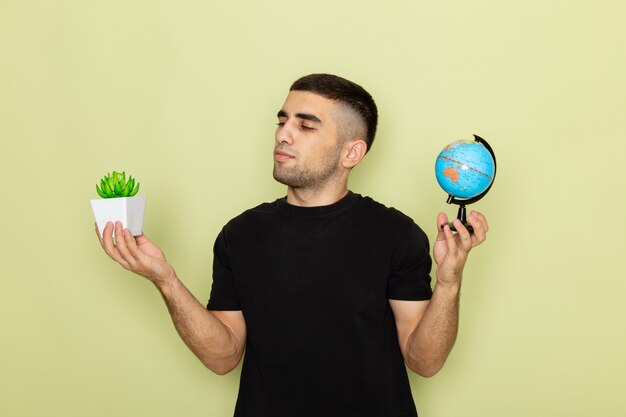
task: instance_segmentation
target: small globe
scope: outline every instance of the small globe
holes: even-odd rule
[[[470,140],[460,140],[447,145],[441,152],[437,158],[435,166],[435,171],[437,180],[442,189],[452,196],[459,199],[469,199],[479,195],[487,190],[493,181],[495,174],[495,162],[493,156],[485,146],[478,141]]]

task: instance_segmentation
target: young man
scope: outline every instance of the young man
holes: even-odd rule
[[[142,235],[135,238],[118,221],[115,225],[116,242],[112,241],[113,224],[108,224],[100,241],[107,254],[125,268],[151,280],[161,292],[180,337],[208,368],[221,375],[235,368],[245,352],[235,417],[349,416],[396,417],[416,416],[405,365],[422,376],[432,376],[442,367],[454,343],[457,334],[461,277],[469,251],[485,240],[488,228],[485,217],[474,211],[467,217],[475,232],[471,234],[456,220],[457,234],[451,233],[445,213],[437,217],[438,235],[432,252],[437,266],[434,292],[430,285],[431,261],[427,236],[408,216],[346,189],[349,174],[371,148],[377,125],[377,109],[371,96],[359,86],[342,78],[325,74],[314,74],[295,81],[278,115],[274,154],[274,178],[287,186],[287,197],[250,209],[227,223],[215,241],[212,292],[206,309],[183,285],[159,248]]]

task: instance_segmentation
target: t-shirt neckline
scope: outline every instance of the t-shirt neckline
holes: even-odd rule
[[[359,197],[359,195],[352,192],[351,190],[346,195],[336,202],[329,205],[322,206],[308,207],[297,206],[290,204],[286,201],[287,197],[276,200],[276,206],[279,212],[305,216],[316,216],[333,214],[344,210],[352,205]]]

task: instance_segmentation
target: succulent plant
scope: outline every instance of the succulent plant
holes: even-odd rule
[[[99,187],[97,184],[96,187],[97,193],[103,198],[131,197],[137,194],[139,187],[139,183],[135,184],[135,179],[130,176],[127,181],[125,172],[120,173],[115,171],[109,173],[102,178]]]

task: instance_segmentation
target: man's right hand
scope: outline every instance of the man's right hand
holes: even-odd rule
[[[103,232],[103,236],[100,236],[96,225],[96,233],[102,247],[109,257],[110,257],[126,269],[132,272],[147,278],[158,286],[171,281],[176,276],[173,268],[167,261],[161,249],[154,244],[144,235],[133,237],[129,229],[123,229],[121,222],[117,221],[115,224],[115,239],[112,237],[114,226],[112,222],[108,222]]]
[[[114,227],[112,222],[107,223],[102,236],[96,231],[99,240],[106,254],[126,269],[147,278],[155,284],[163,296],[177,331],[185,343],[207,368],[220,375],[226,374],[236,367],[242,357],[246,342],[246,326],[242,311],[209,311],[194,297],[176,276],[174,269],[167,261],[162,251],[143,235],[133,237],[129,229],[124,229],[119,221],[115,223],[115,241],[112,236]]]

